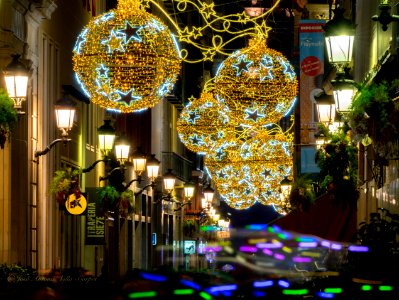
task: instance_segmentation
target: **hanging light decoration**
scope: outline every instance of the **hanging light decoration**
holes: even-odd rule
[[[208,152],[224,143],[226,139],[230,140],[233,135],[233,129],[229,123],[228,110],[224,103],[217,101],[213,94],[210,92],[203,92],[200,97],[188,103],[183,109],[177,123],[177,130],[182,143],[190,150],[199,153],[208,153]]]
[[[257,135],[244,141],[238,140],[236,144],[224,145],[212,153],[208,153],[204,161],[206,168],[211,175],[219,193],[230,206],[240,209],[246,208],[251,203],[259,202],[266,205],[278,203],[280,199],[280,183],[286,177],[291,175],[292,171],[292,135],[274,129],[269,132],[275,132],[271,135],[265,131],[256,133]]]
[[[267,125],[271,123],[276,123],[284,116],[289,114],[296,100],[298,85],[294,69],[287,59],[279,52],[267,47],[264,39],[257,38],[250,41],[249,47],[243,49],[232,54],[222,63],[217,72],[215,79],[215,90],[219,99],[223,99],[231,111],[230,118],[233,123],[248,127],[257,127]]]
[[[83,89],[93,102],[105,108],[117,109],[125,113],[146,109],[152,107],[160,101],[172,88],[177,79],[180,69],[180,59],[176,41],[170,31],[158,18],[140,9],[140,0],[119,0],[117,8],[92,19],[79,35],[75,44],[73,60],[76,77]]]

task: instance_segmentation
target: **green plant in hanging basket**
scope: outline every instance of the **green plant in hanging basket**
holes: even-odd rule
[[[18,120],[17,111],[14,107],[14,103],[13,101],[4,90],[0,88],[0,148],[3,149],[7,138],[9,138],[11,130],[14,128]]]
[[[132,214],[135,206],[134,198],[134,194],[132,190],[127,189],[120,194],[120,197],[118,203],[119,213],[121,216],[126,218],[128,215]]]
[[[56,199],[60,204],[64,204],[66,197],[70,194],[75,192],[80,194],[79,181],[79,177],[82,172],[82,169],[73,169],[69,167],[67,168],[55,171],[55,174],[51,181],[49,189],[51,193],[56,195]]]
[[[134,200],[134,195],[133,191],[128,189],[121,192],[118,191],[115,187],[111,185],[106,186],[97,188],[97,203],[102,209],[104,213],[117,210],[121,217],[126,217],[132,213],[135,207]]]
[[[307,211],[311,205],[315,202],[316,197],[313,186],[313,181],[308,175],[304,175],[298,177],[292,185],[291,192],[289,198],[291,209],[295,208],[301,210]]]
[[[356,142],[361,142],[364,144],[371,144],[379,156],[385,158],[389,158],[389,156],[387,144],[398,139],[399,133],[399,105],[398,101],[392,101],[393,96],[399,86],[399,80],[395,80],[389,83],[385,81],[379,83],[375,83],[368,86],[361,86],[358,93],[354,99],[348,117],[348,122],[351,129],[352,138]]]
[[[97,204],[109,210],[112,206],[113,207],[120,195],[120,194],[115,187],[111,185],[107,185],[107,186],[97,188],[96,195],[97,193]]]
[[[339,130],[336,134],[328,133],[327,136],[329,143],[322,145],[316,154],[316,162],[320,170],[319,175],[320,187],[322,191],[334,192],[336,198],[347,204],[352,204],[358,199],[357,182],[357,172],[358,168],[357,161],[357,148],[349,138],[346,128]]]

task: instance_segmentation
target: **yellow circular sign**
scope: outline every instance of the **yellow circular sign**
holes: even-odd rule
[[[79,199],[78,197],[77,199],[75,194],[70,194],[72,195],[69,195],[66,201],[65,205],[68,212],[74,215],[78,215],[83,213],[86,209],[87,205],[87,201],[83,195],[80,195]]]

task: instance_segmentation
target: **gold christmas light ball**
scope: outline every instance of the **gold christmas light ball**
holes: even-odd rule
[[[227,140],[231,139],[234,133],[229,123],[229,120],[227,108],[222,102],[217,101],[213,94],[210,92],[203,92],[199,98],[188,103],[181,112],[177,124],[177,130],[182,143],[191,151],[199,153],[207,153],[216,147],[218,147]]]
[[[218,99],[223,99],[231,111],[230,117],[233,124],[240,124],[247,127],[261,127],[272,123],[276,123],[284,116],[290,113],[296,101],[298,88],[298,83],[294,69],[287,59],[279,52],[267,47],[265,40],[258,38],[250,41],[250,46],[235,52],[222,62],[217,71],[215,78],[215,89]]]
[[[152,107],[160,101],[172,88],[177,79],[181,65],[176,41],[167,27],[156,17],[140,9],[140,4],[138,0],[120,0],[117,8],[94,18],[89,23],[82,31],[78,37],[73,50],[73,61],[76,78],[92,101],[102,107],[116,109],[126,113],[146,109]]]
[[[238,140],[236,144],[226,144],[218,148],[215,152],[209,153],[205,156],[204,163],[208,171],[212,176],[212,180],[215,184],[220,194],[226,202],[231,206],[232,202],[236,207],[241,206],[236,201],[240,202],[244,199],[252,203],[259,202],[263,204],[268,205],[279,203],[280,199],[280,183],[286,177],[291,175],[293,163],[292,158],[292,135],[276,130],[278,131],[271,135],[269,133],[260,131],[257,135],[244,141]]]

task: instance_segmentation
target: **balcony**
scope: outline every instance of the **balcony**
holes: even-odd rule
[[[191,161],[173,152],[162,152],[162,174],[166,173],[168,169],[172,169],[173,170],[173,174],[180,180],[187,182],[191,180],[193,164]]]

